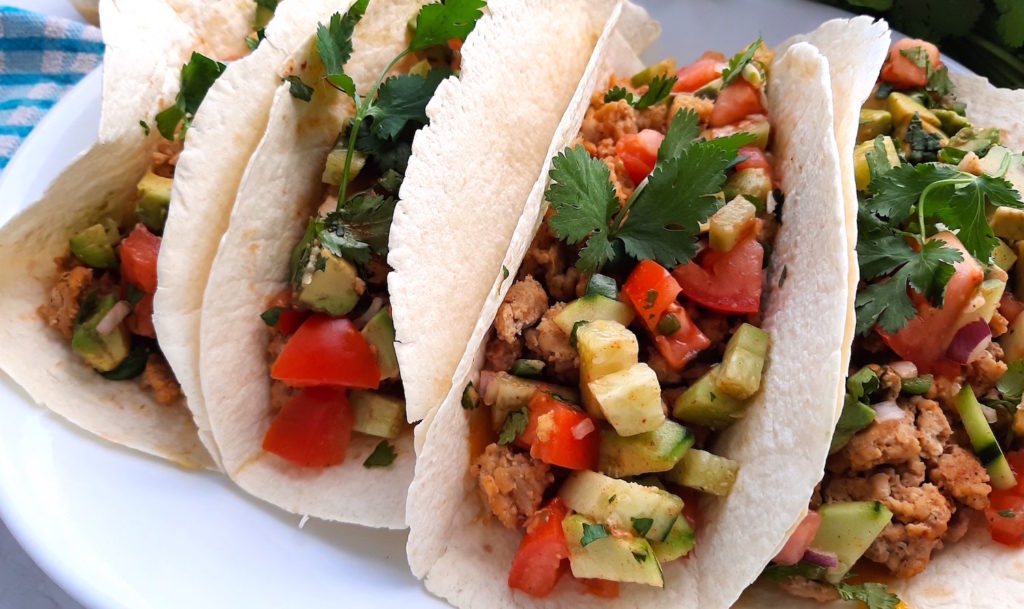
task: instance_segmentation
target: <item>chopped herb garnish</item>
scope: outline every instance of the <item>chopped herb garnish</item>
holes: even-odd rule
[[[592,524],[584,522],[583,525],[583,533],[580,542],[581,546],[584,547],[595,541],[608,537],[609,534],[606,528],[603,524]]]
[[[129,380],[134,379],[143,373],[147,364],[149,356],[154,347],[147,341],[138,341],[132,348],[127,357],[116,367],[109,371],[99,373],[105,378],[109,380]]]
[[[579,328],[588,323],[589,323],[589,320],[580,320],[575,322],[570,333],[570,346],[576,349],[578,344],[577,335]]]
[[[639,563],[644,563],[647,559],[649,555],[645,552],[632,552],[634,559]]]
[[[614,502],[617,496],[618,495],[614,494],[608,498],[608,504],[610,504]]]
[[[936,161],[942,146],[940,136],[925,130],[919,115],[915,113],[909,124],[905,140],[910,149],[907,159],[910,163],[918,164],[919,163]]]
[[[180,139],[184,138],[185,134],[209,89],[226,68],[226,64],[211,59],[197,52],[193,52],[189,61],[181,68],[180,86],[174,105],[158,113],[155,118],[158,130],[165,139],[174,140],[176,136]]]
[[[521,409],[510,413],[506,419],[499,435],[498,444],[505,445],[514,442],[516,438],[524,432],[529,422],[529,410],[526,406]]]
[[[646,92],[638,98],[624,88],[618,86],[614,87],[607,92],[604,99],[606,103],[623,100],[636,109],[641,110],[651,107],[669,99],[673,88],[677,80],[676,76],[667,77],[663,75],[657,75],[651,81]]]
[[[311,101],[314,90],[313,88],[302,81],[301,77],[296,75],[292,75],[285,78],[284,80],[289,83],[289,93],[295,98],[307,102]]]
[[[760,36],[756,41],[752,43],[742,51],[733,56],[729,61],[727,66],[722,73],[722,86],[725,87],[741,75],[744,68],[752,61],[755,54],[763,42]]]
[[[473,383],[469,382],[465,388],[462,396],[461,403],[462,408],[466,410],[475,410],[480,404],[480,396]]]
[[[386,467],[391,465],[397,457],[395,450],[387,440],[382,440],[375,448],[373,452],[369,455],[363,463],[364,468]]]
[[[151,132],[151,129],[148,123],[144,120],[140,120],[139,123],[140,127],[143,129],[145,136],[149,136]]]
[[[869,609],[895,609],[900,603],[899,597],[891,593],[884,584],[876,583],[867,583],[857,584],[839,583],[835,587],[842,600],[851,601],[860,601]]]
[[[261,318],[267,326],[273,327],[277,325],[280,317],[281,313],[288,309],[284,307],[276,306],[268,309],[260,315]]]
[[[1014,510],[1010,509],[1002,510],[997,512],[1000,517],[1007,518],[1015,518],[1016,514]]]
[[[788,274],[788,266],[784,265],[779,277],[778,284],[778,288],[782,288],[787,278]]]
[[[640,536],[646,536],[648,532],[653,524],[653,519],[649,518],[631,518],[631,522],[634,529]]]
[[[651,289],[645,293],[644,301],[645,309],[651,309],[655,304],[659,295],[657,290]]]

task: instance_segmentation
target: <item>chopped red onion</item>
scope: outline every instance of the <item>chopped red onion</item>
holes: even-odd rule
[[[902,379],[907,379],[916,378],[918,375],[918,367],[912,362],[904,360],[889,363],[889,367]]]
[[[356,327],[361,329],[383,308],[384,300],[380,297],[374,297],[366,311],[353,321]]]
[[[578,440],[582,440],[586,436],[595,431],[595,427],[593,421],[589,418],[584,419],[575,425],[571,430],[573,437]]]
[[[478,393],[482,397],[485,404],[492,405],[495,403],[497,395],[497,384],[493,382],[498,373],[484,370],[480,372],[479,382],[477,388]]]
[[[989,324],[981,318],[964,326],[957,331],[947,351],[947,356],[959,363],[966,364],[976,360],[989,345],[992,337]]]
[[[773,560],[776,564],[785,565],[792,565],[797,563],[804,557],[817,533],[821,523],[821,516],[816,511],[809,511],[790,536],[786,543]]]
[[[895,401],[889,400],[877,403],[871,406],[875,411],[875,422],[880,423],[891,420],[902,420],[906,415],[904,411],[899,407]]]
[[[995,424],[998,420],[998,415],[997,411],[993,408],[985,405],[984,404],[980,404],[981,409],[988,423]]]
[[[131,312],[131,305],[126,301],[122,300],[117,302],[105,316],[100,321],[96,326],[96,330],[99,335],[105,336],[111,333]]]
[[[803,556],[803,560],[809,563],[826,568],[833,568],[838,566],[838,558],[835,553],[818,550],[814,548],[808,548]]]

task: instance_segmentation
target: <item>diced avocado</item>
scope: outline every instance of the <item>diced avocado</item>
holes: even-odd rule
[[[680,461],[666,476],[669,481],[707,493],[719,496],[728,495],[734,485],[739,469],[739,464],[735,461],[701,450],[692,448],[685,453]]]
[[[71,253],[88,266],[101,269],[114,268],[117,264],[117,258],[105,227],[99,223],[91,226],[75,234],[69,241]]]
[[[618,434],[624,436],[631,436],[655,430],[663,424],[666,419],[661,398],[661,389],[656,373],[645,363],[636,363],[629,368],[608,374],[587,383],[586,393],[591,396],[605,418],[615,429]]]
[[[580,385],[584,405],[590,414],[603,419],[603,414],[593,395],[589,393],[587,386],[589,382],[611,373],[630,368],[638,362],[639,345],[636,336],[627,328],[618,322],[603,320],[597,320],[582,325],[576,330],[577,348],[580,354]]]
[[[860,114],[857,138],[857,143],[861,142],[874,140],[879,135],[889,135],[892,130],[892,116],[888,111],[875,109],[861,108]]]
[[[872,140],[857,145],[854,152],[855,174],[856,185],[858,190],[862,191],[866,190],[871,180],[870,168],[867,162],[867,153],[874,151],[874,141]],[[887,136],[883,136],[883,144],[890,166],[898,166],[900,163],[899,155],[891,138]]]
[[[399,435],[405,422],[405,403],[402,399],[372,391],[353,390],[349,394],[349,402],[355,417],[353,431],[384,438],[394,439]]]
[[[990,475],[992,486],[997,489],[1005,490],[1013,487],[1017,484],[1015,477],[969,384],[965,384],[954,400],[975,453]]]
[[[617,284],[614,278],[598,273],[593,273],[588,281],[586,289],[586,295],[599,295],[614,300],[618,299],[618,289]]]
[[[652,540],[662,540],[668,535],[673,524],[681,514],[684,502],[675,495],[659,489],[621,480],[587,470],[572,472],[559,490],[559,498],[568,508],[597,522],[604,523],[620,531],[630,531],[634,535]]]
[[[569,334],[577,321],[591,321],[603,320],[616,322],[627,327],[635,315],[633,308],[628,304],[597,294],[589,294],[568,303],[555,317],[554,322],[564,331]]]
[[[423,77],[425,78],[429,73],[431,69],[429,61],[424,59],[409,67],[408,74]]]
[[[695,533],[684,516],[680,516],[674,523],[667,536],[662,541],[652,540],[651,545],[660,564],[672,561],[687,555],[696,545]]]
[[[342,316],[353,310],[365,289],[365,285],[353,264],[316,244],[311,244],[307,268],[302,272],[297,287],[297,301],[312,310],[335,316]]]
[[[677,71],[677,67],[674,58],[667,58],[640,71],[633,75],[630,80],[631,86],[635,88],[650,84],[656,76],[669,76],[674,75]]]
[[[984,156],[991,148],[1000,142],[1001,135],[998,128],[990,128],[978,129],[968,126],[960,129],[953,134],[949,139],[947,146],[961,150],[974,152],[980,156]]]
[[[339,135],[333,148],[328,155],[322,177],[324,183],[340,187],[343,177],[348,143],[344,132]],[[367,159],[365,154],[355,150],[352,154],[349,173],[349,183],[359,174],[365,165]]]
[[[642,434],[626,437],[621,436],[611,429],[602,426],[598,470],[611,476],[620,477],[635,476],[648,473],[663,472],[671,470],[694,444],[694,436],[687,428],[671,420],[666,420],[659,428]]]
[[[400,374],[394,343],[395,339],[395,329],[389,308],[385,307],[375,314],[364,327],[361,332],[375,355],[382,380],[399,378]]]
[[[999,338],[999,343],[1004,352],[1004,362],[1011,363],[1018,360],[1024,359],[1024,315],[1019,315],[1010,326],[1008,332]]]
[[[893,92],[888,96],[887,107],[894,125],[899,125],[904,127],[909,124],[915,114],[918,114],[922,122],[930,124],[936,128],[940,127],[941,122],[937,116],[917,101],[905,94],[897,92]]]
[[[173,179],[160,176],[149,170],[138,184],[138,199],[135,209],[136,218],[141,222],[151,231],[158,234],[162,233],[167,217],[171,196]]]
[[[954,111],[944,109],[936,108],[931,110],[934,115],[940,120],[940,126],[944,132],[954,134],[963,128],[971,126],[967,119]]]
[[[716,386],[717,367],[706,373],[695,383],[677,398],[673,406],[673,416],[681,421],[709,427],[713,429],[724,429],[743,416],[746,408],[746,402],[733,397]]]
[[[928,392],[931,388],[934,380],[933,375],[922,375],[908,379],[903,379],[901,385],[901,393],[908,395],[922,395]]]
[[[746,399],[753,395],[760,388],[762,372],[770,343],[770,338],[767,332],[747,323],[742,323],[727,343],[722,363],[718,369],[716,383],[718,388],[735,398]]]
[[[578,514],[571,514],[562,521],[563,530],[568,544],[570,565],[573,576],[577,578],[593,578],[614,581],[644,584],[659,587],[664,587],[663,574],[652,547],[646,539],[637,537],[619,537],[609,534],[595,539],[593,534],[584,540],[585,527],[603,527]]]
[[[693,95],[700,98],[716,100],[723,86],[723,78],[716,78],[706,84],[701,88],[694,92]]]
[[[751,196],[764,201],[772,191],[774,187],[767,171],[760,167],[748,167],[731,174],[722,188],[727,201],[743,195]]]
[[[1005,241],[999,239],[999,242],[993,251],[992,257],[995,264],[1004,271],[1009,271],[1017,261],[1017,255],[1012,248],[1007,245]]]
[[[996,236],[1011,241],[1024,240],[1024,210],[1007,207],[996,207],[989,221],[991,227]]]
[[[123,325],[119,325],[106,335],[100,335],[96,328],[99,323],[114,306],[117,301],[113,294],[107,294],[91,304],[87,302],[83,306],[86,317],[75,325],[71,343],[72,349],[77,353],[92,367],[100,372],[108,372],[115,369],[128,357],[130,347],[128,334]]]
[[[484,402],[491,407],[492,423],[495,429],[500,429],[509,413],[521,409],[529,404],[531,398],[538,389],[546,391],[558,396],[571,403],[579,403],[579,393],[573,389],[514,376],[504,372],[498,372],[488,385],[484,397]]]
[[[736,197],[720,209],[709,219],[709,245],[714,250],[724,252],[730,251],[738,241],[745,237],[753,228],[757,210],[755,206],[743,197]]]
[[[876,413],[871,407],[863,403],[854,396],[847,394],[844,399],[844,405],[833,435],[830,446],[829,454],[834,454],[843,448],[857,432],[869,426],[875,419]]]
[[[855,502],[832,503],[821,506],[818,511],[821,518],[820,526],[810,547],[826,552],[834,553],[838,559],[838,566],[827,570],[826,579],[832,583],[840,582],[889,523],[893,513],[880,502],[863,501]]]

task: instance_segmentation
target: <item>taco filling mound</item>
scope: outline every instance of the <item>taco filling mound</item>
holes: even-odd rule
[[[823,601],[859,598],[867,588],[846,583],[855,569],[862,581],[892,582],[898,591],[902,580],[929,573],[929,562],[954,548],[972,529],[988,527],[991,544],[1024,547],[1024,421],[1020,404],[1024,388],[1024,268],[1018,258],[1024,254],[1024,158],[1001,145],[1001,125],[973,124],[933,44],[908,38],[893,45],[875,89],[861,111],[855,167],[859,200],[857,249],[861,278],[856,298],[857,331],[843,410],[832,442],[825,475],[813,497],[807,517],[765,573],[791,593]],[[896,602],[883,583],[868,583],[878,598]]]
[[[714,52],[678,72],[672,60],[661,62],[594,94],[576,142],[554,159],[547,199],[550,209],[498,311],[486,349],[479,383],[467,385],[461,402],[470,423],[471,477],[478,483],[480,499],[501,526],[522,531],[522,541],[510,567],[508,585],[533,596],[546,597],[557,585],[567,559],[573,575],[599,596],[617,596],[619,581],[664,586],[663,564],[686,557],[694,547],[699,494],[728,495],[737,475],[738,463],[710,452],[715,435],[743,416],[750,398],[758,392],[771,338],[760,326],[762,285],[777,221],[771,155],[765,151],[772,133],[763,92],[774,54],[758,40],[729,60]]]

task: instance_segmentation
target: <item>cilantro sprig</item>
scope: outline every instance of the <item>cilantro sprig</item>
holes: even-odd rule
[[[926,70],[927,83],[925,89],[939,97],[947,96],[953,92],[954,86],[948,75],[947,67],[943,66],[937,68],[931,63],[926,50],[922,47],[918,46],[900,50],[901,55],[909,59],[916,65]]]
[[[646,109],[668,100],[678,79],[674,76],[657,75],[651,81],[646,92],[642,94],[639,98],[621,86],[615,86],[606,93],[604,100],[607,103],[615,101],[624,100],[630,105],[638,110]]]
[[[898,596],[890,592],[885,584],[875,583],[862,583],[856,584],[845,582],[835,583],[835,589],[842,601],[860,601],[866,609],[896,609],[901,602]],[[805,578],[824,583],[826,568],[803,562],[792,565],[770,565],[764,569],[762,576],[769,581],[779,582],[796,577]],[[852,577],[851,573],[846,577]]]
[[[725,87],[741,75],[745,67],[751,63],[757,51],[762,45],[762,38],[759,37],[744,50],[730,58],[728,65],[722,70],[722,86]]]
[[[396,460],[397,454],[393,446],[386,440],[381,440],[370,455],[364,460],[363,465],[366,469],[381,467],[388,467]]]
[[[174,104],[157,114],[155,119],[158,130],[165,139],[172,141],[177,137],[182,140],[194,117],[210,88],[226,68],[226,64],[216,61],[197,52],[193,52],[190,59],[181,69],[180,78],[181,84]]]
[[[753,136],[743,133],[710,140],[699,139],[699,119],[692,110],[684,110],[676,114],[659,149],[658,160],[650,176],[639,185],[625,204],[620,207],[608,168],[601,160],[592,158],[582,147],[568,148],[554,158],[550,175],[552,182],[545,196],[554,212],[549,223],[556,236],[572,245],[585,242],[576,266],[588,273],[596,272],[614,257],[616,245],[637,260],[653,259],[666,266],[672,266],[689,260],[696,254],[699,225],[717,210],[719,202],[715,195],[720,191],[740,147],[753,141]]]

